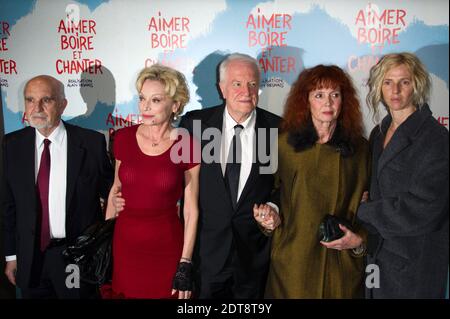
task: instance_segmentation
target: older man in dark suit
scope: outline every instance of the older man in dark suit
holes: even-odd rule
[[[272,173],[277,168],[261,156],[272,152],[274,146],[271,142],[270,136],[272,131],[272,141],[277,138],[277,130],[280,118],[273,114],[257,107],[260,76],[258,64],[255,59],[247,55],[235,53],[227,57],[221,64],[219,70],[220,77],[219,84],[225,103],[215,107],[189,112],[182,119],[180,126],[185,128],[195,135],[202,135],[202,160],[200,174],[199,206],[200,210],[198,234],[194,264],[198,270],[199,298],[262,298],[269,262],[269,239],[258,226],[254,218],[254,212],[260,209],[269,216],[276,214],[275,209],[266,205],[270,198],[274,180]],[[272,216],[272,222],[268,221],[268,229],[274,228]]]
[[[66,266],[61,253],[64,248],[94,222],[103,218],[100,201],[101,196],[106,199],[112,182],[113,172],[106,150],[106,142],[102,134],[65,123],[60,118],[67,104],[64,93],[64,85],[54,78],[46,75],[40,75],[29,80],[25,86],[24,93],[26,116],[31,126],[5,135],[3,142],[3,163],[4,167],[3,190],[3,226],[6,261],[5,273],[10,282],[20,287],[24,298],[81,298],[83,289],[71,288],[67,280]]]

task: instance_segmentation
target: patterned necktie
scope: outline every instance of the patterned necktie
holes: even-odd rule
[[[37,177],[37,190],[39,195],[40,203],[40,245],[41,251],[45,251],[50,241],[49,211],[49,204],[48,200],[49,194],[50,161],[50,155],[49,146],[51,141],[47,139],[44,139],[44,149],[42,153],[41,158],[40,165]]]
[[[236,209],[240,173],[242,153],[242,148],[240,136],[243,126],[239,124],[234,126],[235,133],[232,140],[228,154],[227,163],[225,173],[225,179],[230,195],[232,203],[234,209]]]

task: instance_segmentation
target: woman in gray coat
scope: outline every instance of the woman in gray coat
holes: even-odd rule
[[[368,104],[373,109],[375,118],[378,114],[378,106],[380,102],[388,109],[388,115],[373,130],[370,137],[372,152],[372,170],[369,201],[362,203],[356,214],[369,232],[365,242],[367,246],[367,261],[371,266],[366,282],[366,292],[368,298],[445,298],[449,260],[449,135],[447,130],[434,119],[427,103],[430,91],[430,78],[422,63],[415,55],[409,53],[387,54],[370,70]]]

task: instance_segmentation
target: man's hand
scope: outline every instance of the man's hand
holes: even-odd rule
[[[279,215],[273,207],[267,204],[262,204],[260,205],[254,204],[253,209],[254,217],[258,223],[259,224],[265,229],[269,231],[272,231],[281,224],[281,220]]]
[[[7,261],[6,264],[5,270],[5,274],[9,281],[14,285],[16,285],[16,277],[17,265],[17,261],[15,260],[11,260],[13,261]]]
[[[112,202],[115,209],[116,215],[117,216],[120,212],[124,210],[125,204],[125,199],[122,197],[121,188],[120,186],[116,186],[113,191]]]

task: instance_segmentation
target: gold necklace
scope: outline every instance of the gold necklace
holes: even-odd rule
[[[142,130],[141,133],[140,133],[144,139],[146,139],[150,140],[150,143],[151,147],[155,147],[159,146],[160,143],[169,139],[170,137],[170,130],[168,136],[164,137],[163,137],[158,141],[154,140],[151,135],[151,133],[147,132],[150,134],[145,134]]]
[[[154,147],[158,146],[160,143],[168,139],[169,139],[170,135],[168,138],[161,138],[160,141],[157,142],[153,141],[151,142],[151,146]]]

